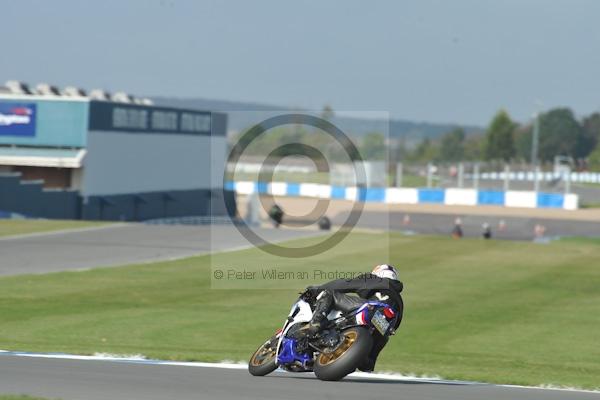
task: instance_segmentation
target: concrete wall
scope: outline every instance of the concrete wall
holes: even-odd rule
[[[138,193],[104,196],[90,196],[84,199],[79,196],[77,191],[44,189],[42,181],[21,181],[19,174],[0,174],[0,218],[7,218],[14,214],[37,218],[139,221],[151,219],[188,216],[227,215],[227,209],[231,210],[231,215],[234,216],[236,211],[235,194],[229,191],[203,189]]]
[[[80,212],[80,205],[78,193],[74,191],[45,189],[43,187],[43,181],[31,181],[21,182],[19,174],[8,175],[0,176],[0,211],[7,213],[14,213],[28,216],[58,219],[78,219]]]

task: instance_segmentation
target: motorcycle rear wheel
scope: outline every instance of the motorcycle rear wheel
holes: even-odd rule
[[[343,341],[334,348],[327,352],[323,352],[318,354],[315,360],[313,369],[315,374],[320,380],[331,381],[336,381],[355,371],[356,369],[368,355],[371,350],[373,344],[373,340],[369,331],[366,327],[352,327],[342,331]]]
[[[250,374],[254,376],[265,376],[277,369],[276,358],[276,348],[278,340],[276,336],[273,336],[256,350],[253,354],[249,362],[248,369]]]

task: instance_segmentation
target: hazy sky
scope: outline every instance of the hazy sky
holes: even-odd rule
[[[527,120],[536,109],[567,105],[581,115],[600,109],[600,0],[549,0],[281,1],[181,1],[177,0],[117,1],[6,1],[0,1],[0,82],[17,78],[34,84],[40,82],[127,91],[138,95],[160,95],[238,100],[319,109],[328,102],[337,110],[383,110],[398,118],[427,121],[486,124],[497,109],[504,106],[516,119]]]

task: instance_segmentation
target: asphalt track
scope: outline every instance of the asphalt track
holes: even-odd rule
[[[11,275],[33,273],[44,273],[68,270],[77,270],[174,259],[211,252],[237,249],[252,246],[232,225],[187,226],[132,224],[120,224],[98,228],[51,232],[13,237],[0,238],[0,275]],[[276,242],[314,235],[316,231],[305,230],[257,228],[257,232],[267,240]]]
[[[480,237],[482,233],[482,225],[487,222],[492,228],[493,238],[508,240],[530,241],[535,238],[534,227],[539,224],[545,227],[545,237],[549,238],[578,236],[585,237],[600,237],[600,222],[549,219],[545,218],[533,218],[521,217],[468,215],[454,214],[432,214],[422,213],[363,211],[358,222],[357,227],[386,230],[400,231],[419,234],[442,235],[450,235],[457,217],[461,219],[463,232],[465,237]],[[348,212],[340,212],[331,219],[334,224],[342,224],[348,217]]]
[[[283,399],[342,399],[449,400],[509,399],[532,400],[600,400],[600,393],[565,391],[500,386],[474,383],[401,378],[370,377],[365,374],[347,378],[340,382],[320,382],[311,373],[299,374],[276,372],[266,377],[251,377],[243,367],[221,368],[204,364],[172,365],[141,361],[115,361],[56,359],[17,356],[0,353],[0,393],[15,394],[23,393],[67,400],[106,400],[125,399],[129,400],[212,399],[217,400],[236,399],[278,400]]]

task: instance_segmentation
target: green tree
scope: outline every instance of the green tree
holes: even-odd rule
[[[539,158],[543,161],[552,161],[556,155],[560,155],[578,157],[582,155],[578,152],[580,144],[583,139],[583,130],[581,126],[570,109],[566,108],[557,108],[541,115],[539,129],[540,129]]]
[[[429,138],[424,138],[422,142],[418,144],[414,151],[410,153],[408,157],[409,161],[428,162],[436,160],[439,156],[439,147],[434,144]]]
[[[467,138],[464,142],[464,159],[470,161],[479,161],[483,159],[483,154],[485,141],[484,135],[478,134]]]
[[[362,141],[360,152],[363,159],[368,160],[385,160],[386,150],[385,139],[383,134],[376,132],[373,132],[366,134]]]
[[[406,145],[406,140],[404,134],[404,132],[400,138],[392,139],[393,147],[392,145],[391,149],[390,162],[397,162],[412,161],[412,151]]]
[[[600,172],[600,145],[598,145],[592,152],[589,156],[588,160],[588,164],[589,168],[593,171]]]
[[[532,134],[532,125],[526,125],[524,126],[520,126],[515,129],[515,142],[516,156],[522,160],[529,161],[531,156]]]
[[[486,160],[501,160],[508,161],[514,157],[516,153],[514,139],[514,133],[516,125],[511,119],[508,113],[504,110],[500,110],[493,118],[487,130],[485,138],[485,148],[484,155]]]
[[[584,119],[582,124],[583,128],[582,137],[579,143],[577,151],[577,156],[583,158],[588,156],[596,147],[600,141],[600,113],[597,112],[590,115]]]
[[[440,155],[440,159],[444,161],[459,161],[463,159],[464,155],[464,146],[465,134],[464,130],[460,128],[457,128],[444,135],[441,140]]]

